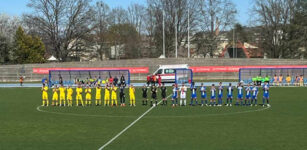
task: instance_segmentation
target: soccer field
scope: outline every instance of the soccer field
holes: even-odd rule
[[[171,108],[169,99],[168,106],[161,106],[155,107],[148,111],[150,107],[141,105],[141,90],[137,89],[136,93],[137,99],[137,106],[135,107],[75,107],[37,107],[41,105],[41,93],[40,88],[0,88],[0,149],[5,150],[9,149],[48,150],[60,149],[67,150],[77,150],[82,149],[97,150],[105,144],[147,111],[148,113],[110,143],[104,149],[109,150],[113,149],[118,150],[130,149],[133,150],[140,149],[144,150],[197,149],[250,150],[290,150],[307,149],[307,108],[307,98],[306,88],[270,88],[271,108],[258,106],[254,107],[206,107],[192,106]],[[259,92],[258,103],[262,103],[261,93]],[[171,94],[170,88],[167,95]],[[51,97],[51,93],[49,93],[49,101]]]

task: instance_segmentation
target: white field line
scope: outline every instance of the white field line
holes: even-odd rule
[[[101,150],[103,149],[111,143],[116,139],[122,134],[135,124],[137,122],[141,119],[154,108],[157,106],[153,106],[150,108],[135,120],[131,123],[125,128],[111,139],[97,150]],[[159,104],[163,101],[162,100],[157,103]],[[172,95],[170,95],[166,98],[168,98]]]

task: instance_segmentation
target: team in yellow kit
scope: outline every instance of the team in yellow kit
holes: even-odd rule
[[[92,99],[91,101],[92,97],[91,99],[91,93],[92,91],[90,87],[88,85],[87,88],[85,90],[86,96],[85,105],[89,106],[90,104],[91,106]]]
[[[108,84],[105,85],[105,90],[104,103],[105,106],[108,106],[110,101],[110,90],[111,90]]]
[[[79,102],[81,102],[81,105],[84,106],[82,95],[83,90],[81,86],[82,85],[78,85],[78,87],[76,89],[76,106],[79,106]]]
[[[135,101],[135,89],[132,84],[129,88],[130,104],[130,106],[136,106]]]
[[[66,89],[62,84],[59,88],[56,84],[52,90],[52,106],[69,106],[69,107],[73,106],[73,95],[74,91],[72,87],[70,86],[69,85]],[[85,106],[91,106],[92,104],[92,89],[88,85],[84,90],[80,84],[79,84],[75,90],[76,94],[75,93],[76,106],[80,106],[78,105]],[[116,106],[118,105],[117,98],[117,93],[118,87],[115,85],[107,83],[105,86],[104,91],[105,89],[104,96],[104,105],[107,106]],[[95,105],[97,106],[101,106],[102,104],[102,90],[103,88],[98,84],[95,89]],[[44,84],[41,89],[42,93],[42,106],[49,106],[48,93],[48,88],[49,87]],[[129,88],[130,102],[130,106],[135,106],[135,89],[132,84]],[[83,91],[85,94],[85,102],[83,99]]]
[[[43,86],[41,90],[42,90],[42,106],[49,106],[48,93],[48,88],[47,85],[46,87],[44,83]]]
[[[114,103],[116,107],[117,105],[117,87],[116,86],[112,84],[111,92],[112,90],[111,97],[111,106],[114,106]]]
[[[73,105],[72,98],[73,90],[70,85],[69,87],[68,85],[67,92],[67,98],[68,106],[72,107],[71,106]]]
[[[97,106],[98,106],[102,104],[101,95],[101,87],[99,83],[98,86],[96,88],[96,95],[95,99],[96,97],[95,104]]]
[[[58,106],[58,88],[56,84],[53,90],[52,102],[52,106]]]
[[[60,95],[60,106],[65,106],[66,104],[65,95],[65,91],[66,89],[62,84],[59,89]]]

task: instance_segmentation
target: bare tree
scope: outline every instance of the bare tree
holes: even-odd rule
[[[148,0],[148,13],[150,16],[154,16],[154,18],[150,18],[152,23],[154,21],[154,37],[156,45],[158,51],[157,53],[161,55],[162,47],[162,36],[163,30],[162,32],[163,16],[165,23],[165,34],[166,56],[169,57],[174,56],[175,44],[175,30],[177,30],[178,36],[178,45],[185,49],[184,46],[187,42],[188,26],[188,18],[190,18],[190,30],[192,31],[196,28],[197,8],[199,5],[198,0],[191,1],[185,0]],[[164,11],[164,16],[163,14]]]
[[[119,7],[115,7],[117,8],[113,8],[110,13],[111,23],[111,24],[115,25],[116,24],[123,24],[128,23],[128,14],[127,10],[123,9],[125,8]]]
[[[219,32],[227,30],[234,24],[235,16],[237,12],[235,7],[233,3],[229,0],[201,0],[200,3],[200,10],[201,14],[200,19],[199,25],[200,24],[201,33],[199,33],[199,41],[195,41],[198,42],[204,43],[206,44],[201,44],[201,47],[198,47],[199,51],[203,52],[204,54],[209,53],[211,57],[213,54],[220,42],[219,37],[218,39]]]
[[[109,57],[108,51],[107,48],[107,34],[110,20],[109,13],[110,15],[110,10],[109,6],[102,1],[100,1],[96,3],[95,12],[95,30],[94,28],[95,34],[95,40],[98,44],[99,45],[98,52],[100,61],[101,60],[103,60],[103,55],[105,55],[105,57]]]
[[[0,34],[5,37],[11,42],[13,41],[14,35],[16,31],[16,30],[21,24],[21,22],[19,18],[18,17],[10,16],[9,16],[5,14],[0,14]]]
[[[138,4],[131,4],[128,8],[128,22],[134,26],[140,34],[143,32],[144,28],[144,22],[145,24],[144,20],[146,16],[146,10],[145,6]]]
[[[269,57],[276,58],[280,58],[284,57],[286,50],[287,52],[289,47],[287,37],[288,34],[287,31],[288,26],[293,18],[295,10],[295,4],[298,2],[295,0],[256,0],[254,6],[253,11],[257,16],[256,21],[260,24],[261,28],[260,32],[262,35],[261,45],[264,50],[268,55]]]
[[[71,48],[73,48],[74,43],[77,43],[83,36],[91,31],[93,27],[93,12],[89,4],[90,0],[30,0],[27,6],[31,8],[35,11],[31,14],[24,15],[24,19],[27,25],[28,26],[32,26],[33,29],[39,29],[41,36],[45,36],[44,37],[45,44],[49,45],[50,51],[55,53],[56,56],[64,61],[65,61]]]

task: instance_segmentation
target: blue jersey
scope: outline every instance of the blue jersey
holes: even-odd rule
[[[211,88],[211,99],[215,99],[216,95],[215,96],[216,89],[215,88]]]
[[[230,85],[227,89],[227,95],[228,97],[232,97],[233,93],[233,87],[231,86]]]
[[[223,86],[219,86],[218,91],[218,95],[221,96],[223,95]]]
[[[203,86],[200,88],[201,96],[202,98],[206,98],[206,88],[207,87]]]
[[[196,97],[196,90],[197,90],[196,86],[191,86],[191,95],[192,97]]]
[[[249,86],[245,88],[246,94],[246,98],[250,98],[251,94],[251,87]]]
[[[243,87],[241,86],[239,86],[237,87],[238,91],[238,98],[241,99],[243,98]]]
[[[257,97],[258,93],[258,87],[256,86],[255,85],[252,89],[252,98],[255,99]]]
[[[172,97],[173,99],[177,98],[178,90],[178,88],[174,87],[176,88],[173,88],[172,92],[173,90],[173,96]]]
[[[263,96],[266,98],[270,97],[269,96],[269,85],[263,85]]]

